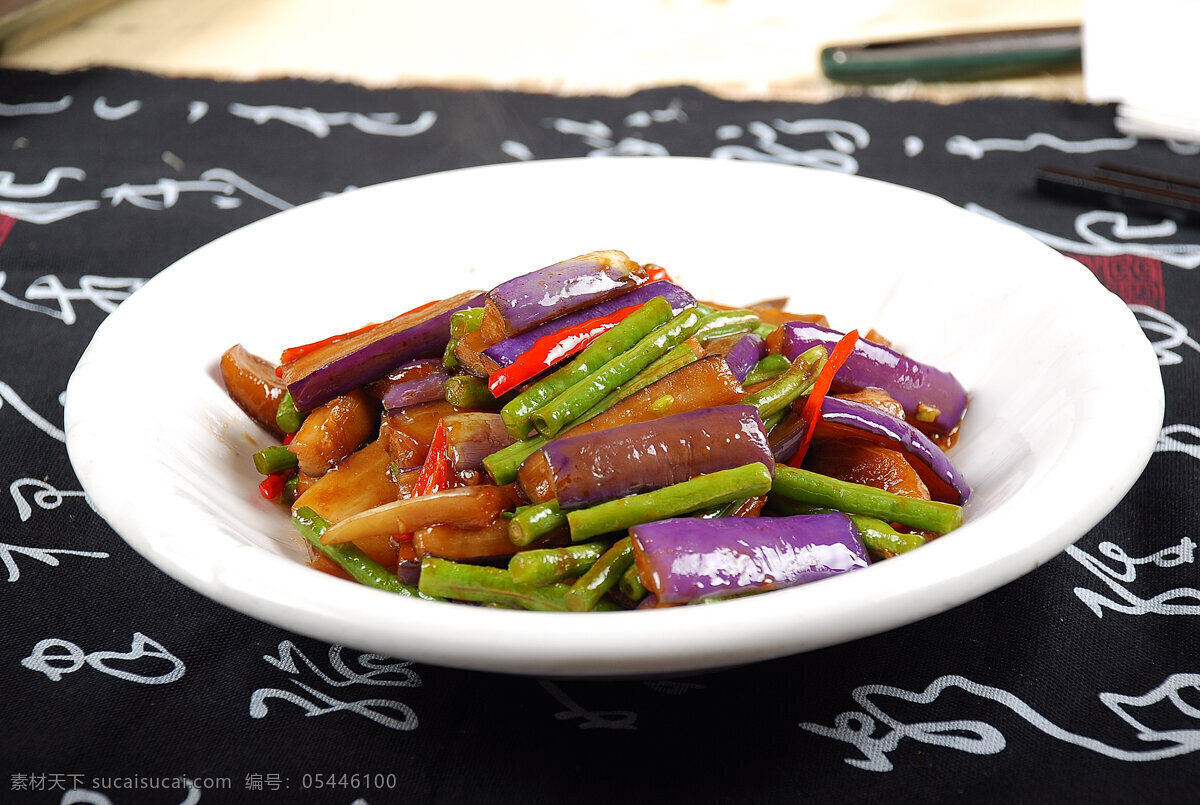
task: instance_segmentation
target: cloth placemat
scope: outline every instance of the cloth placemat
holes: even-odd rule
[[[683,86],[619,97],[571,97],[429,89],[384,90],[300,81],[226,83],[98,69],[75,73],[0,72],[0,477],[0,676],[0,801],[13,803],[502,802],[653,800],[672,802],[1189,802],[1200,788],[1200,594],[1194,537],[1200,472],[1200,346],[1190,332],[1200,325],[1200,228],[1045,198],[1034,192],[1033,172],[1046,161],[1083,169],[1107,158],[1193,178],[1200,175],[1197,147],[1123,136],[1113,129],[1113,108],[1024,99],[987,99],[948,105],[848,97],[817,105],[726,101]],[[747,667],[663,679],[595,681],[522,678],[442,668],[329,645],[264,624],[195,594],[136,555],[88,506],[65,453],[61,400],[69,375],[99,322],[146,279],[215,237],[281,210],[354,187],[446,169],[514,160],[643,153],[757,159],[856,173],[933,192],[978,213],[1011,223],[1084,262],[1132,307],[1159,355],[1167,396],[1163,433],[1146,472],[1121,504],[1077,544],[1028,576],[945,613],[871,638]],[[170,396],[172,366],[147,366]]]

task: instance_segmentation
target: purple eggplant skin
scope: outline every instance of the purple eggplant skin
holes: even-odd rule
[[[758,362],[766,353],[766,341],[756,333],[750,332],[740,335],[730,348],[725,353],[726,361],[739,382],[744,381],[746,377]]]
[[[822,400],[821,413],[822,424],[842,426],[846,435],[862,434],[874,440],[903,451],[920,463],[917,469],[936,499],[960,505],[966,502],[971,493],[970,487],[945,453],[918,429],[878,407],[828,395]],[[776,460],[787,461],[790,455],[780,459],[780,452],[776,444]],[[822,434],[819,427],[815,436]]]
[[[566,327],[582,323],[590,319],[612,314],[626,307],[642,304],[657,296],[663,296],[671,306],[673,315],[696,305],[696,300],[688,291],[668,281],[661,280],[634,287],[627,292],[599,303],[548,321],[519,335],[507,338],[492,345],[483,351],[486,356],[502,367],[510,365],[522,354],[529,350],[539,338],[552,334]]]
[[[508,432],[500,413],[465,411],[445,416],[442,420],[447,438],[447,450],[452,470],[456,473],[469,471],[478,472],[482,470],[484,457],[510,445],[515,441]]]
[[[679,413],[647,422],[639,422],[550,441],[542,450],[549,466],[559,507],[564,511],[590,506],[629,495],[649,491],[691,479],[699,475],[759,462],[773,472],[774,463],[761,420],[755,407],[746,405],[728,405]]]
[[[961,422],[967,403],[967,392],[953,375],[909,358],[891,349],[864,339],[858,339],[850,356],[834,377],[833,392],[856,391],[869,387],[881,388],[902,404],[907,414],[914,417],[924,416],[926,412],[936,412],[931,423],[938,431],[949,432]],[[843,334],[808,322],[796,321],[783,324],[782,353],[791,361],[813,345],[822,344],[830,351]]]
[[[642,267],[621,251],[609,250],[580,255],[512,279],[497,286],[488,293],[485,305],[485,321],[497,314],[504,325],[504,337],[511,337],[528,331],[552,319],[622,294],[645,281],[646,275]]]
[[[837,512],[780,517],[678,518],[637,525],[630,529],[639,576],[660,604],[687,604],[711,598],[771,590],[819,580],[869,566],[869,556],[853,523],[848,516]]]
[[[466,291],[415,313],[402,314],[359,335],[315,349],[283,367],[282,374],[298,410],[309,411],[321,404],[381,378],[400,365],[418,358],[436,357],[442,354],[449,339],[449,319],[455,311],[482,305],[485,295],[477,291]]]
[[[445,398],[445,384],[449,376],[440,366],[441,360],[430,358],[412,362],[407,366],[414,367],[431,361],[438,366],[424,376],[415,379],[393,383],[380,398],[384,408],[388,411]]]

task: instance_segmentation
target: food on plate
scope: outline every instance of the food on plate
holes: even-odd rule
[[[951,373],[908,357],[876,333],[837,332],[821,314],[793,314],[782,298],[740,308],[698,300],[655,263],[639,264],[619,250],[586,253],[519,276],[486,291],[470,290],[422,305],[387,321],[284,350],[277,364],[233,345],[220,359],[221,373],[232,401],[278,441],[254,454],[261,497],[287,508],[318,570],[402,595],[495,607],[555,611],[629,610],[693,605],[808,583],[861,569],[918,547],[960,526],[971,489],[949,456],[967,408],[967,392]]]

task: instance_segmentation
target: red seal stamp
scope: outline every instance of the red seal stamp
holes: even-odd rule
[[[1073,258],[1089,268],[1101,283],[1128,304],[1142,304],[1161,311],[1165,309],[1165,296],[1161,260],[1130,254],[1106,255],[1083,255],[1065,252],[1066,256]]]

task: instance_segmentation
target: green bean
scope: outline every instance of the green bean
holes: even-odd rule
[[[778,426],[788,414],[788,410],[784,409],[768,416],[763,421],[763,430],[769,437],[774,428]]]
[[[542,379],[532,384],[506,404],[501,411],[506,427],[514,438],[522,439],[528,436],[531,416],[536,410],[639,342],[657,327],[671,318],[671,305],[662,297],[654,297],[611,329],[597,338],[568,363]]]
[[[903,553],[925,544],[926,540],[921,534],[901,532],[892,528],[890,524],[874,517],[855,514],[846,514],[855,526],[863,543],[872,553],[882,556]],[[824,506],[811,505],[785,499],[777,499],[771,504],[774,511],[785,515],[839,512],[840,510]]]
[[[501,485],[511,483],[516,480],[518,470],[520,466],[528,456],[545,446],[548,440],[541,436],[535,436],[527,439],[517,441],[485,457],[482,461],[483,467],[496,484]]]
[[[897,495],[874,487],[839,480],[805,470],[777,464],[771,493],[802,503],[832,508],[851,514],[861,514],[888,522],[897,522],[914,529],[945,533],[960,527],[962,520],[962,509],[958,505]]]
[[[300,534],[318,551],[336,563],[356,581],[363,584],[397,594],[425,598],[431,597],[414,587],[404,584],[383,566],[373,560],[352,543],[333,545],[323,545],[321,539],[330,524],[308,507],[302,507],[293,514],[293,524]]]
[[[590,611],[597,605],[607,592],[619,582],[622,576],[634,560],[632,541],[630,537],[625,537],[615,543],[578,579],[572,584],[565,597],[567,607],[573,611]]]
[[[635,603],[643,599],[648,593],[648,591],[642,582],[639,570],[636,564],[631,564],[627,570],[623,573],[617,587],[626,598]]]
[[[509,522],[509,537],[515,545],[526,546],[540,538],[544,537],[566,524],[566,517],[561,511],[556,498],[545,502],[518,507]]]
[[[824,365],[827,357],[827,351],[823,345],[816,345],[798,356],[788,369],[767,387],[747,396],[742,400],[743,404],[757,406],[760,417],[764,419],[786,408],[799,397],[810,391],[820,370]]]
[[[449,599],[543,611],[568,611],[565,597],[571,586],[564,583],[542,585],[520,584],[514,581],[506,569],[482,565],[473,565],[427,556],[421,563],[420,590],[425,594]],[[616,606],[601,602],[604,609],[616,609]]]
[[[745,388],[776,377],[786,371],[791,365],[787,358],[777,353],[771,353],[759,360],[746,376],[742,383]]]
[[[695,335],[703,340],[752,331],[761,323],[761,318],[756,311],[744,309],[742,310],[718,310],[706,315]]]
[[[611,402],[607,396],[600,406],[583,417],[579,421],[584,421],[610,407],[614,404],[678,369],[698,360],[697,356],[691,345],[685,342],[679,344],[657,359],[627,382],[620,385],[613,394]]]
[[[697,510],[743,498],[765,494],[772,488],[771,471],[762,463],[753,463],[739,467],[715,472],[645,493],[630,496],[569,512],[567,518],[572,540],[576,542],[583,542],[599,535],[622,530],[638,524],[684,515]]]
[[[861,539],[866,547],[874,553],[882,555],[903,553],[925,544],[925,538],[920,534],[900,532],[892,528],[890,524],[879,519],[863,515],[851,514],[849,516],[859,533]]]
[[[761,337],[765,339],[777,329],[777,325],[771,324],[767,322],[761,322],[753,331]]]
[[[286,506],[291,506],[295,501],[298,495],[299,474],[293,473],[285,481],[281,497],[282,504]]]
[[[614,404],[687,364],[698,360],[690,345],[680,344],[653,363],[629,381],[622,385],[572,424],[580,424],[610,408]],[[549,441],[545,436],[538,435],[514,443],[483,458],[483,466],[495,483],[502,485],[515,481],[520,464],[530,455],[543,447]]]
[[[460,339],[465,335],[478,329],[481,325],[484,308],[466,308],[452,314],[450,320],[450,337],[444,350],[442,363],[445,368],[456,368],[460,363],[455,356],[455,349]]]
[[[542,435],[552,437],[582,416],[622,384],[634,378],[637,374],[671,349],[693,335],[702,320],[695,309],[687,309],[647,335],[631,348],[597,369],[531,414],[530,421]]]
[[[298,431],[303,423],[303,417],[296,408],[290,392],[285,392],[277,408],[276,417],[276,424],[285,433],[294,433]]]
[[[484,312],[484,307],[467,308],[454,312],[450,318],[450,334],[454,337],[460,337],[476,330],[481,326]]]
[[[562,547],[530,550],[519,552],[512,557],[508,565],[509,574],[516,583],[540,585],[555,583],[578,576],[587,571],[611,546],[606,540]]]
[[[447,402],[458,407],[493,410],[500,407],[500,403],[488,388],[487,381],[469,374],[461,374],[449,377],[445,384],[445,395]]]
[[[448,341],[442,357],[442,364],[444,368],[449,369],[457,368],[460,364],[455,354],[455,350],[459,341],[459,338],[451,337]]]
[[[263,475],[267,475],[284,470],[298,467],[298,457],[283,445],[272,445],[253,454],[253,462],[257,471]]]

